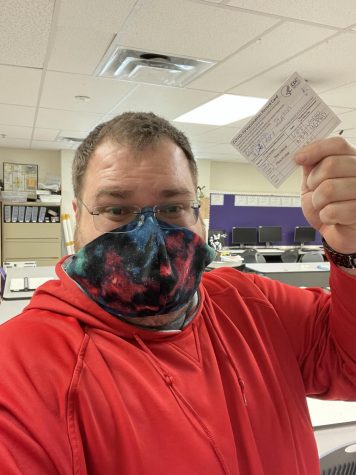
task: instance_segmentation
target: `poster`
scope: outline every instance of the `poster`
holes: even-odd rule
[[[4,186],[4,191],[18,192],[27,192],[29,197],[36,198],[36,192],[38,180],[38,165],[30,164],[23,164],[4,162],[3,166]]]

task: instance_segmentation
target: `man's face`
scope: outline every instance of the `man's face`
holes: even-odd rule
[[[168,139],[164,139],[157,144],[140,151],[136,151],[125,145],[115,144],[109,141],[103,143],[97,147],[89,161],[83,181],[82,194],[81,198],[90,211],[94,206],[117,205],[135,205],[141,208],[158,204],[196,199],[196,191],[186,156],[182,150],[175,143]],[[103,233],[94,228],[93,218],[86,209],[74,200],[73,205],[76,217],[76,251]],[[202,222],[199,221],[189,228],[204,238],[204,232]]]

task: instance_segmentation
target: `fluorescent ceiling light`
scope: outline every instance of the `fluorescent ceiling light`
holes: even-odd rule
[[[174,121],[179,122],[204,124],[213,125],[226,125],[231,123],[253,115],[267,102],[268,99],[245,96],[240,96],[228,94],[224,94],[176,118]]]

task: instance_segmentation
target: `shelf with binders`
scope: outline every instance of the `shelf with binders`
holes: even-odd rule
[[[6,202],[2,204],[2,261],[36,261],[37,265],[54,265],[60,258],[62,253],[61,246],[61,239],[60,206],[47,203],[28,202],[24,203]]]
[[[60,206],[42,202],[38,203],[26,202],[22,203],[8,202],[3,202],[3,223],[59,223],[60,221]]]

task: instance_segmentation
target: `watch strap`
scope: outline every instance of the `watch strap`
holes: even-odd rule
[[[330,246],[328,244],[324,238],[322,238],[322,240],[323,246],[326,252],[328,259],[334,263],[338,266],[342,266],[342,267],[355,269],[356,267],[356,253],[348,254],[346,254],[340,253],[336,251]]]

